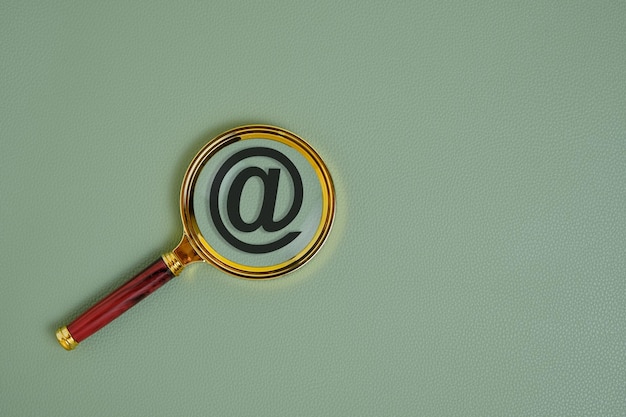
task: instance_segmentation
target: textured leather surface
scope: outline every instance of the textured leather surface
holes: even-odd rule
[[[626,47],[626,7],[623,2],[323,1],[297,2],[131,2],[111,1],[4,2],[0,9],[0,266],[0,415],[184,416],[626,416]],[[229,277],[208,266],[192,267],[69,354],[58,346],[53,331],[178,242],[181,229],[177,203],[181,177],[194,154],[211,136],[246,122],[276,124],[301,134],[322,154],[335,178],[338,196],[337,223],[326,246],[310,264],[293,274],[270,282],[250,282]]]

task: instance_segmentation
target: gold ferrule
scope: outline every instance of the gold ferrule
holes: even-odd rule
[[[66,326],[61,326],[56,332],[56,336],[58,341],[63,348],[69,351],[75,348],[79,343],[74,339]]]
[[[170,270],[174,275],[174,276],[178,276],[184,267],[183,263],[180,260],[173,252],[169,252],[162,255],[162,259]]]

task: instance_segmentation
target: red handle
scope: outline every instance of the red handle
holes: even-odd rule
[[[162,258],[156,261],[84,313],[68,325],[60,328],[57,332],[57,338],[62,346],[67,350],[71,350],[79,343],[96,332],[170,280],[174,275]]]

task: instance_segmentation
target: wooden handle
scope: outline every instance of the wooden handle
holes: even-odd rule
[[[163,259],[159,259],[88,310],[76,319],[72,323],[57,330],[57,338],[60,344],[67,350],[73,349],[77,344],[93,334],[109,323],[170,280],[174,275]]]

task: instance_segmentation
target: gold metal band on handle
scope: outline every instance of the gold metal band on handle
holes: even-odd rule
[[[182,239],[175,249],[162,255],[163,260],[174,276],[178,276],[187,265],[194,262],[199,262],[203,260],[194,249],[191,245],[187,236],[183,233]]]
[[[173,274],[174,276],[178,276],[184,267],[183,263],[180,260],[173,252],[167,252],[161,256],[168,268]]]
[[[63,348],[69,351],[75,348],[79,343],[74,339],[66,326],[61,326],[56,332],[56,336],[58,341]]]

